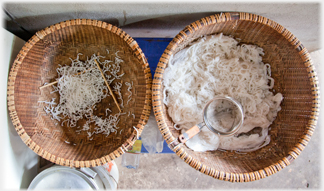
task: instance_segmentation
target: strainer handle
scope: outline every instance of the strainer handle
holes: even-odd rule
[[[180,143],[184,143],[186,142],[193,137],[199,133],[201,129],[205,124],[203,122],[201,123],[200,123],[196,125],[195,125],[188,130],[184,133],[178,136],[180,137],[178,138]]]

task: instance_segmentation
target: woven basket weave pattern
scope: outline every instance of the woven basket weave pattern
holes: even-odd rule
[[[174,149],[178,156],[191,166],[199,171],[217,179],[235,182],[247,182],[261,179],[277,172],[292,162],[301,152],[307,144],[315,129],[317,121],[319,109],[319,93],[318,80],[308,52],[307,50],[295,36],[279,24],[264,17],[247,13],[223,13],[204,18],[189,25],[176,36],[170,43],[161,57],[154,75],[153,83],[152,87],[153,91],[152,98],[153,108],[159,128],[167,143],[171,143],[179,136],[180,132],[174,129],[172,119],[168,116],[166,107],[163,103],[163,81],[162,83],[164,69],[167,67],[169,57],[187,46],[192,41],[199,38],[203,35],[207,35],[221,33],[240,39],[240,43],[257,45],[263,49],[265,53],[262,61],[271,65],[272,76],[275,81],[274,91],[283,93],[284,98],[281,105],[282,109],[271,126],[271,140],[270,144],[265,147],[254,152],[243,154],[227,151],[219,151],[195,152],[183,145]]]
[[[11,69],[8,81],[8,102],[9,114],[18,133],[24,142],[39,155],[50,161],[61,165],[75,167],[86,167],[102,165],[120,156],[131,147],[142,131],[149,117],[151,108],[151,73],[144,55],[136,42],[128,35],[120,29],[107,23],[99,21],[86,19],[77,19],[63,22],[50,26],[36,33],[25,45],[19,53]],[[134,113],[135,117],[123,114],[118,125],[123,131],[116,136],[97,135],[90,141],[86,132],[76,133],[74,129],[60,122],[56,123],[44,112],[43,107],[38,101],[50,100],[54,98],[59,101],[59,93],[51,93],[52,87],[39,89],[45,82],[49,83],[57,78],[56,67],[72,64],[70,59],[76,59],[78,53],[82,53],[79,59],[84,61],[93,54],[99,54],[108,59],[113,59],[116,53],[124,62],[120,63],[121,69],[125,74],[122,78],[122,83],[134,81],[132,99],[127,106],[125,101],[123,111]],[[104,116],[107,107],[111,108],[114,113],[119,113],[111,95],[96,106],[97,109],[94,114]],[[127,90],[127,86],[123,85],[121,92],[124,98],[130,94]],[[135,126],[138,132],[132,127]]]

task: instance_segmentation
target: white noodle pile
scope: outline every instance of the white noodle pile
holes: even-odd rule
[[[132,97],[132,91],[131,91],[133,84],[133,80],[132,83],[126,82],[125,81],[125,85],[129,86],[128,87],[127,90],[129,93],[128,99],[126,104],[128,105],[129,101],[131,101]]]
[[[282,94],[278,93],[275,95],[268,90],[273,89],[274,81],[271,77],[270,65],[262,63],[263,49],[254,45],[238,45],[237,41],[230,37],[219,34],[203,37],[186,48],[171,56],[169,62],[168,66],[165,70],[163,77],[164,89],[164,102],[168,107],[168,113],[177,127],[182,129],[182,132],[203,121],[202,111],[206,103],[214,97],[218,95],[229,96],[239,101],[243,107],[245,118],[244,124],[241,128],[235,135],[228,137],[220,137],[204,127],[201,132],[186,143],[188,147],[196,151],[203,151],[221,149],[243,151],[250,151],[258,149],[266,145],[270,142],[270,137],[268,134],[269,125],[273,122],[280,108],[280,104],[282,99]],[[262,134],[242,134],[250,131],[256,127],[262,127]]]
[[[123,102],[123,98],[121,93],[122,83],[118,82],[116,82],[116,83],[113,87],[113,91],[115,91],[118,95],[118,99],[122,100],[121,101],[120,107],[123,108],[124,108]]]
[[[51,118],[59,121],[63,120],[61,123],[62,127],[65,124],[70,127],[76,127],[77,125],[78,120],[82,119],[86,119],[86,123],[81,127],[76,128],[80,129],[75,132],[86,131],[91,141],[92,134],[103,134],[107,136],[112,132],[118,133],[117,132],[119,120],[119,116],[126,113],[120,113],[113,115],[108,115],[108,111],[111,112],[109,108],[106,109],[106,120],[94,115],[93,111],[96,110],[96,104],[102,102],[100,101],[110,95],[108,88],[105,83],[100,71],[97,66],[95,60],[97,60],[101,66],[104,74],[109,84],[112,84],[113,81],[122,77],[124,73],[120,74],[120,63],[124,61],[118,57],[117,53],[114,61],[106,60],[100,63],[99,58],[105,58],[102,56],[97,56],[94,54],[84,62],[79,60],[80,52],[75,60],[71,59],[71,65],[67,66],[62,66],[57,69],[58,77],[57,82],[58,80],[57,86],[52,87],[56,90],[52,92],[58,92],[60,95],[59,103],[56,103],[54,98],[51,102],[47,101],[38,101],[47,104],[44,108],[46,114],[50,114]],[[121,102],[120,106],[123,107],[123,98],[121,93],[122,83],[116,82],[113,87],[113,91],[115,91],[118,96],[118,98]],[[90,125],[92,123],[96,125],[94,129],[91,133]]]

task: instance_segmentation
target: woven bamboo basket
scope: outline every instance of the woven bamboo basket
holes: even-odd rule
[[[76,19],[62,22],[48,27],[36,33],[22,48],[15,60],[9,74],[7,97],[9,113],[16,130],[25,144],[40,156],[56,164],[73,167],[89,167],[102,165],[120,156],[133,145],[137,138],[141,133],[148,120],[151,109],[151,89],[152,81],[150,69],[145,56],[135,40],[119,28],[101,21],[86,19]],[[125,73],[120,82],[133,82],[132,99],[126,104],[127,98],[130,94],[125,85],[122,86],[121,93],[125,101],[122,111],[127,114],[120,116],[118,133],[110,133],[109,136],[98,134],[89,139],[85,130],[78,134],[74,129],[54,120],[44,112],[43,106],[38,100],[50,100],[55,96],[59,99],[59,93],[51,94],[52,88],[39,88],[45,83],[49,83],[56,80],[57,76],[56,67],[72,64],[70,59],[76,59],[78,53],[82,53],[80,60],[84,61],[93,54],[99,54],[111,59],[118,51],[118,56],[125,62],[120,63],[121,73]],[[113,113],[119,113],[118,109],[111,96],[109,96],[96,105],[98,115],[104,116],[105,111],[108,106]]]
[[[167,113],[167,108],[163,102],[163,76],[164,70],[168,65],[168,61],[171,56],[188,45],[192,41],[204,35],[223,33],[225,35],[229,35],[241,39],[240,42],[247,44],[255,44],[264,49],[263,62],[271,65],[272,76],[275,80],[274,91],[282,93],[284,98],[281,104],[281,108],[276,119],[271,126],[270,134],[271,136],[271,142],[266,146],[256,151],[242,154],[232,151],[221,151],[195,152],[184,145],[172,149],[183,161],[200,172],[218,179],[233,182],[246,182],[258,180],[271,175],[281,170],[292,162],[302,151],[310,140],[317,123],[320,102],[319,93],[318,79],[308,51],[294,35],[285,28],[274,21],[258,15],[248,13],[234,12],[228,12],[209,16],[192,23],[184,28],[170,43],[160,58],[153,80],[152,89],[152,99],[153,109],[160,131],[168,144],[174,141],[181,133],[173,128],[174,123]]]

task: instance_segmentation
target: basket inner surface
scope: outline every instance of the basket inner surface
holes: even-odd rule
[[[15,83],[15,108],[21,124],[24,128],[26,132],[37,145],[53,155],[70,160],[76,160],[80,161],[97,159],[109,154],[125,143],[134,131],[133,127],[139,122],[145,106],[146,84],[146,80],[141,61],[137,58],[130,46],[119,36],[105,29],[99,27],[88,25],[74,25],[57,30],[45,36],[32,47],[24,58],[20,68],[18,70]],[[53,87],[40,88],[45,82],[49,83],[55,81],[57,77],[56,69],[61,65],[71,65],[71,59],[76,59],[78,53],[82,53],[78,60],[85,61],[94,54],[104,56],[100,61],[108,59],[113,60],[116,52],[124,62],[120,63],[121,73],[125,73],[120,82],[123,84],[121,92],[124,100],[124,107],[121,111],[126,114],[120,116],[119,127],[117,133],[112,133],[108,136],[100,134],[94,134],[91,141],[86,132],[76,133],[76,128],[69,127],[65,124],[52,120],[50,115],[47,115],[43,109],[44,105],[38,101],[49,101],[53,98],[59,99],[59,93],[52,93]],[[97,105],[94,114],[105,119],[106,117],[106,108],[110,108],[113,114],[119,113],[118,109],[113,100],[112,96],[108,96]],[[126,104],[129,93],[125,82],[133,82],[132,95],[132,100]],[[78,125],[82,126],[86,121],[79,120]],[[115,95],[120,105],[121,102],[115,93]],[[129,113],[134,113],[135,117]]]

